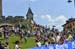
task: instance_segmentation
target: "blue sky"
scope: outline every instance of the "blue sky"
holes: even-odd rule
[[[68,18],[71,18],[71,16],[75,18],[75,13],[74,0],[71,0],[74,2],[70,3],[67,3],[67,0],[3,0],[3,15],[6,16],[10,15],[14,16],[19,15],[26,16],[27,11],[29,7],[29,4],[34,14],[34,19],[36,22],[38,24],[45,25],[43,26],[47,25],[51,27],[54,25],[56,25],[56,28],[60,29],[61,30],[62,30],[62,26],[60,25],[63,25]]]

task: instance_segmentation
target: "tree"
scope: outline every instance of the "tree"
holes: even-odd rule
[[[22,21],[24,24],[25,21],[24,16],[15,16],[14,19],[14,23],[17,28],[19,26],[22,25]]]
[[[14,18],[15,22],[19,22],[17,23],[24,21],[24,16],[15,16]]]
[[[31,26],[31,22],[29,21],[24,21],[20,23],[25,26],[26,29],[29,29]]]
[[[13,16],[9,16],[7,17],[6,18],[6,22],[9,23],[14,23],[14,19]]]

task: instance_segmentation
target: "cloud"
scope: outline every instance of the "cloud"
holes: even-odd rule
[[[40,17],[44,20],[48,20],[46,21],[52,22],[53,21],[51,15],[43,15]]]
[[[60,21],[60,20],[64,22],[65,22],[65,21],[67,18],[65,16],[61,15],[57,17],[56,20],[56,21]]]
[[[65,16],[61,15],[59,16],[55,19],[55,23],[60,24],[58,23],[63,24],[66,22],[67,18]]]
[[[32,2],[38,1],[36,0],[29,0]]]
[[[24,0],[27,1],[36,2],[38,0]]]
[[[62,25],[66,22],[67,18],[63,15],[59,15],[59,16],[53,18],[53,16],[46,14],[48,15],[42,15],[41,18],[42,19],[48,22],[48,26],[49,24],[52,28],[53,25],[55,25],[56,27],[57,28],[62,30]]]

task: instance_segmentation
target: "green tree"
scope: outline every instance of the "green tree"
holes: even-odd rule
[[[15,22],[20,22],[24,21],[24,16],[15,16],[14,18]]]
[[[24,26],[25,26],[25,28],[29,29],[31,26],[31,22],[29,21],[24,21],[20,23]]]
[[[14,19],[13,16],[9,16],[7,17],[6,18],[6,22],[9,23],[14,23]]]

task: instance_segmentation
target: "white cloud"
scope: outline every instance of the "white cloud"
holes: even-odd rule
[[[65,22],[65,21],[67,18],[65,16],[61,15],[57,17],[56,20],[56,21],[60,21],[60,20],[64,22]]]
[[[67,18],[63,15],[59,15],[59,16],[53,18],[51,15],[42,15],[41,18],[49,23],[47,24],[50,25],[52,27],[54,25],[56,25],[56,29],[57,28],[62,30],[62,25],[66,22]]]
[[[36,0],[29,0],[32,2],[38,1]]]
[[[52,22],[53,21],[51,15],[43,15],[40,17],[44,20],[49,20],[47,21]]]
[[[67,18],[65,16],[61,15],[59,16],[55,19],[55,23],[58,24],[64,24],[66,22]]]
[[[27,1],[36,2],[38,0],[24,0]]]

